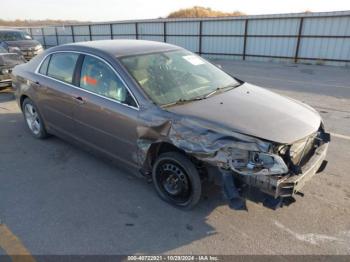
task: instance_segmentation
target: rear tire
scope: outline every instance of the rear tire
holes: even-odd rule
[[[201,182],[199,174],[193,163],[185,156],[177,152],[168,152],[160,155],[153,166],[152,179],[157,192],[163,200],[177,207],[184,209],[193,209],[199,201],[201,197]]]
[[[36,106],[31,99],[27,98],[23,101],[22,106],[22,111],[25,119],[26,125],[31,134],[36,138],[40,139],[44,139],[48,136],[43,120]]]

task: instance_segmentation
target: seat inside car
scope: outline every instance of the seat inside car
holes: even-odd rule
[[[101,62],[96,62],[98,63],[93,63],[87,64],[85,68],[82,71],[81,82],[81,87],[92,92],[111,98],[118,101],[124,102],[126,99],[126,90],[124,86],[121,82],[117,77],[113,71],[106,67],[106,65]]]

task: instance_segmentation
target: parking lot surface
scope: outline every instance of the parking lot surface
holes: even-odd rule
[[[221,64],[224,69],[241,79],[305,102],[317,109],[325,120],[326,129],[332,133],[332,139],[327,158],[329,164],[324,172],[315,176],[304,188],[305,197],[296,197],[297,202],[274,211],[248,199],[247,211],[234,211],[227,206],[219,188],[206,187],[203,198],[198,207],[191,211],[182,211],[167,204],[159,199],[152,185],[118,166],[96,157],[55,137],[44,140],[36,140],[26,130],[22,115],[9,90],[0,92],[0,232],[8,232],[0,235],[0,255],[12,252],[28,252],[34,255],[45,254],[139,254],[147,253],[186,254],[350,254],[350,69],[321,66],[222,61],[214,61]]]

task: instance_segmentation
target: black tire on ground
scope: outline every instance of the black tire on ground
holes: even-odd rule
[[[160,197],[165,201],[177,207],[189,210],[196,206],[201,197],[201,182],[199,174],[195,166],[186,156],[176,152],[168,152],[160,155],[157,159],[153,166],[152,177],[155,188]]]
[[[36,106],[32,100],[26,97],[22,104],[22,110],[24,117],[26,125],[29,131],[35,138],[42,139],[48,137],[48,133],[47,132],[42,118],[41,115]],[[36,119],[30,119],[32,120],[31,122],[28,118],[30,114],[30,113],[35,114],[32,116],[36,116]],[[31,127],[29,122],[35,123],[35,128]]]

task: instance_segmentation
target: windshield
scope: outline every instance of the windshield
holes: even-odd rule
[[[232,77],[215,66],[196,55],[186,50],[177,50],[176,51],[130,56],[121,58],[122,63],[151,99],[158,105],[165,105],[175,103],[181,101],[187,101],[195,99],[200,99],[210,95],[217,90],[229,87],[233,87],[240,84]]]
[[[0,31],[0,41],[9,41],[26,40],[31,40],[32,38],[27,33],[20,31]]]

